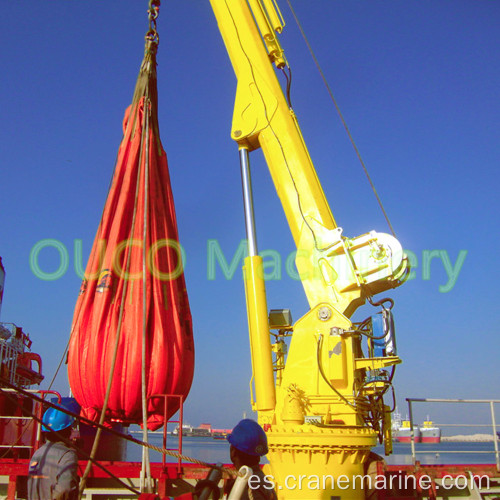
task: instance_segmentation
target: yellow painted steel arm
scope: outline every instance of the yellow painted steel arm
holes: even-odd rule
[[[289,108],[271,62],[282,68],[285,63],[283,52],[273,30],[279,16],[269,15],[272,5],[270,1],[248,0],[210,0],[237,78],[237,86],[231,136],[240,146],[252,150],[261,146],[297,247],[297,266],[310,306],[328,301],[339,313],[349,317],[368,295],[372,295],[396,286],[401,282],[407,270],[407,262],[400,244],[391,236],[372,232],[353,239],[344,238],[333,217],[320,184],[293,111]]]
[[[273,66],[284,67],[287,61],[275,34],[284,27],[280,14],[275,8],[274,0],[210,0],[237,78],[237,84],[231,135],[239,146],[244,188],[249,182],[248,153],[261,147],[297,247],[296,265],[311,309],[288,330],[293,332],[285,362],[284,341],[271,346],[262,258],[257,255],[256,242],[249,237],[249,256],[245,260],[244,275],[255,391],[254,409],[259,410],[259,421],[267,429],[270,469],[280,490],[289,475],[314,474],[360,474],[379,433],[387,435],[390,418],[382,398],[388,385],[380,374],[384,369],[401,362],[394,353],[378,358],[363,356],[360,331],[355,330],[349,318],[366,298],[401,284],[408,271],[407,258],[395,237],[373,231],[355,238],[345,238],[333,217],[318,179],[294,113],[287,104]],[[346,498],[363,498],[363,492],[344,492],[333,486],[319,491],[278,491],[278,498],[328,498],[341,495]],[[251,234],[247,214],[251,199],[251,194],[245,198],[247,234]],[[275,369],[279,371],[275,380],[272,359],[273,350],[276,355]],[[377,426],[384,421],[383,433]]]

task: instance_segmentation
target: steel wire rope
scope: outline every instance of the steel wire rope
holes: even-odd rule
[[[148,443],[147,423],[148,417],[147,412],[146,361],[147,305],[147,292],[146,287],[147,283],[146,274],[146,247],[148,223],[148,210],[149,202],[148,198],[149,194],[148,184],[149,178],[149,152],[150,140],[149,119],[151,111],[150,107],[151,103],[148,90],[146,86],[146,93],[144,101],[145,122],[145,128],[142,132],[146,135],[144,155],[145,157],[144,180],[144,203],[143,226],[143,260],[142,265],[143,291],[142,295],[143,305],[141,356],[141,400],[143,424],[143,440]],[[144,489],[146,493],[151,493],[151,475],[149,451],[147,448],[143,448],[141,478],[141,491]]]
[[[124,306],[128,289],[128,285],[127,280],[125,280],[122,293],[117,330],[109,373],[107,387],[99,421],[100,425],[104,423],[112,385],[115,371],[118,352],[119,342],[121,337],[123,317]],[[91,452],[91,456],[94,457],[97,451],[102,429],[100,427],[96,434]],[[137,209],[137,202],[139,182],[137,182],[136,191],[136,203],[134,204],[134,208],[132,222],[132,234],[135,227],[135,221]],[[80,485],[80,493],[82,492],[90,469],[88,464]],[[131,251],[127,251],[126,274],[130,269]]]
[[[143,292],[142,296],[143,302],[141,357],[141,399],[143,426],[143,441],[148,443],[147,420],[147,390],[146,363],[147,351],[146,347],[147,339],[147,254],[146,245],[148,230],[149,186],[149,172],[150,132],[149,121],[154,108],[151,99],[149,85],[146,85],[144,99],[145,126],[142,133],[146,135],[144,153],[145,166],[144,171],[144,199],[143,222],[143,256],[142,268]],[[159,14],[160,0],[150,0],[148,12],[149,29],[145,36],[146,42],[146,53],[145,60],[149,83],[150,70],[155,67],[156,62],[155,57],[159,42],[156,20]],[[150,493],[152,488],[152,482],[149,449],[143,447],[141,477],[141,490]],[[152,59],[147,61],[149,55]]]
[[[138,495],[141,493],[136,490],[128,485],[96,460],[94,459],[81,448],[77,448],[78,453],[86,457],[85,458],[108,474],[112,478],[119,482],[120,484],[134,493]],[[61,436],[59,432],[55,431],[49,427],[47,427],[50,433],[53,433],[57,435],[59,439],[72,449],[76,448],[70,439],[66,439],[65,437]],[[41,425],[43,424],[43,420],[38,417],[33,412],[29,411],[31,418]],[[9,400],[13,401],[14,399],[8,392],[4,391],[0,387],[0,390],[4,396],[6,396]],[[59,410],[61,410],[61,407],[53,406]],[[49,402],[41,400],[45,404]],[[14,388],[16,386],[11,386]],[[33,395],[29,396],[32,397]]]
[[[126,294],[128,290],[128,279],[124,279],[124,283],[123,287],[119,312],[119,316],[115,340],[105,396],[100,416],[99,422],[101,425],[104,423],[113,381],[118,352],[119,342],[121,338],[123,318],[124,308],[126,300]],[[137,210],[139,194],[139,190],[141,169],[139,167],[137,176],[134,206],[132,217],[132,226],[129,234],[133,235],[136,223]],[[91,456],[94,458],[97,451],[100,439],[102,428],[99,428],[96,434],[91,452]],[[124,274],[125,278],[129,275],[132,250],[127,249],[125,269]],[[89,463],[87,467],[80,483],[80,498],[84,488],[86,480],[90,471]],[[136,103],[135,110],[136,117],[139,112],[138,106],[139,102],[132,102],[131,113]],[[126,128],[135,126],[135,118],[132,123],[129,115],[129,120]],[[142,153],[142,136],[141,138],[140,152]]]
[[[47,389],[50,390],[67,355],[69,348],[74,332],[74,325],[77,323],[74,321],[71,328],[68,341],[62,355],[58,365]],[[99,234],[102,234],[103,229],[102,226],[102,218],[105,212],[106,207],[106,203],[105,203],[101,212],[101,222],[96,232],[96,239]],[[91,270],[95,261],[95,257],[97,252],[92,252],[89,257],[90,263],[89,267]],[[113,181],[114,175],[112,175],[109,181],[106,196],[106,200],[109,195]],[[82,306],[81,301],[77,311],[75,311],[74,317],[78,319]],[[116,170],[116,166],[118,161],[118,152],[117,155],[113,172]],[[88,281],[84,270],[83,282]]]
[[[287,0],[289,6],[321,75],[328,91],[359,160],[361,164],[392,234],[395,238],[395,232],[374,185],[368,171],[340,109],[334,97],[330,87],[295,13],[290,3],[290,0]],[[315,233],[313,229],[309,224],[303,212],[300,198],[300,194],[290,168],[282,145],[272,126],[264,99],[255,79],[255,75],[253,65],[244,48],[240,38],[237,26],[228,7],[229,13],[242,51],[248,62],[252,76],[264,108],[266,121],[276,140],[281,151],[283,158],[286,167],[297,195],[297,202],[300,214],[304,222],[309,229],[313,237],[315,248],[318,249],[317,241]],[[321,336],[319,337],[317,354],[319,370],[323,378],[328,385],[347,405],[356,410],[359,404],[361,411],[373,411],[373,405],[365,400],[360,400],[359,397],[355,397],[356,405],[349,402],[328,380],[323,371],[319,356],[321,341]],[[289,68],[289,75],[283,70],[287,84],[286,91],[288,105],[292,110],[290,94],[291,80],[291,69]],[[382,393],[377,399],[377,404],[392,384],[389,382]],[[366,421],[365,417],[361,414],[360,416]]]
[[[259,94],[265,111],[265,116],[267,123],[277,142],[281,151],[285,165],[289,174],[297,196],[297,203],[302,219],[311,232],[314,242],[315,248],[318,249],[317,241],[315,233],[313,229],[308,222],[303,212],[300,197],[300,193],[298,189],[287,160],[284,149],[272,126],[271,121],[269,118],[266,105],[263,96],[255,79],[255,75],[253,65],[251,60],[247,54],[241,42],[237,26],[231,13],[230,9],[228,9],[241,49],[249,64],[254,83]],[[342,400],[349,406],[355,410],[357,407],[346,399],[327,379],[323,371],[319,356],[321,340],[321,335],[318,344],[317,359],[320,372],[323,378],[328,385],[337,395]],[[287,83],[287,101],[291,110],[290,88],[291,84],[291,71],[289,67],[289,76],[283,70]],[[361,418],[366,419],[361,414]]]
[[[158,9],[160,5],[160,0],[151,0],[149,14],[150,12],[149,22],[150,20],[149,30],[146,36],[157,44],[159,38],[156,29],[156,18],[158,14]],[[48,388],[50,390],[58,374],[64,360],[67,355],[73,334],[74,334],[74,328],[75,321],[71,330],[68,341]],[[118,333],[112,363],[112,371],[114,372],[116,357],[116,348],[118,341],[119,334]],[[105,401],[103,406],[102,415],[105,414],[109,397],[109,391],[107,390]],[[97,252],[92,252],[90,259],[90,269],[93,266]],[[118,330],[116,331],[120,332],[123,304],[120,309],[120,316]],[[78,310],[74,316],[78,318],[83,304],[80,302]],[[112,176],[108,185],[107,196],[109,194],[112,184],[113,176]],[[126,294],[127,287],[125,286],[123,291],[122,300]],[[98,229],[97,234],[103,230],[101,222]],[[101,215],[101,219],[104,214],[106,205],[104,205]],[[130,254],[129,252],[127,264],[129,265],[130,261]],[[97,444],[99,441],[100,433],[96,438]],[[84,273],[84,281],[88,280]],[[135,216],[134,214],[133,224],[135,224]],[[116,169],[117,159],[115,162],[115,171]],[[144,359],[144,353],[142,353],[143,361]],[[86,476],[83,477],[86,481]],[[110,381],[113,380],[111,376]],[[108,390],[110,386],[108,383]]]
[[[48,387],[50,391],[53,385],[61,367],[64,361],[67,356],[72,338],[74,334],[74,327],[80,315],[82,307],[82,301],[80,301],[78,308],[75,312],[74,318],[76,318],[73,322],[69,337],[59,363],[51,380]],[[96,237],[100,234],[102,235],[103,228],[102,227],[102,218],[104,215],[106,207],[105,203],[101,212],[101,222],[96,233]],[[97,252],[92,252],[90,256],[90,264],[89,268],[92,269],[94,264]],[[114,175],[112,175],[109,182],[107,191],[106,200],[109,195],[111,188]],[[115,166],[113,171],[115,171],[117,166],[118,158],[118,153],[115,162]],[[87,281],[88,277],[84,274],[83,281]]]
[[[303,28],[291,4],[291,0],[287,0],[288,5],[296,22],[313,59],[325,86],[335,107],[339,117],[353,147],[366,176],[388,225],[393,236],[396,237],[395,232],[385,209],[375,187],[364,161],[351,133],[346,121],[334,96],[330,86],[324,74],[317,58],[310,44]]]
[[[82,302],[80,302],[77,310],[74,316],[76,318],[73,322],[68,341],[65,348],[62,356],[51,380],[47,389],[50,390],[67,355],[72,338],[75,332],[74,327],[80,315],[82,307]],[[102,221],[106,208],[106,204],[105,203],[101,212],[101,222],[96,233],[96,237],[103,232]],[[92,269],[94,264],[97,252],[92,252],[90,256],[90,264],[89,268]],[[107,192],[106,198],[108,197],[110,192],[113,181],[114,175],[112,175],[109,182]],[[84,273],[83,282],[86,282],[93,275],[87,276]],[[113,171],[115,171],[117,165],[119,152],[115,161],[115,166]]]
[[[49,385],[48,391],[50,390],[56,378],[62,364],[66,356],[70,346],[71,340],[74,334],[74,326],[77,321],[74,321],[70,332],[69,338],[67,343],[63,354],[53,377]],[[101,222],[96,232],[96,237],[103,232],[102,223],[102,218],[104,215],[106,207],[105,203],[101,212]],[[89,258],[90,264],[89,268],[92,269],[95,261],[95,257],[97,252],[92,252]],[[112,175],[109,182],[106,196],[106,200],[109,195],[113,181],[114,175]],[[80,313],[82,307],[82,303],[80,302],[78,309],[75,313],[74,317],[78,320]],[[113,172],[115,172],[118,161],[118,157],[119,153],[117,153],[114,167]],[[88,281],[88,280],[84,272],[83,281]]]
[[[186,455],[180,454],[174,451],[141,441],[127,434],[120,433],[120,432],[91,420],[66,408],[45,400],[33,394],[5,381],[4,385],[23,395],[47,406],[58,410],[73,417],[77,420],[93,427],[104,430],[109,433],[115,436],[138,445],[147,447],[162,454],[177,458],[209,468],[215,468],[224,472],[231,476],[236,477],[240,474],[234,469],[229,469],[225,467],[220,467],[215,464],[206,462]],[[7,393],[0,387],[0,391],[3,395]]]
[[[5,452],[1,455],[0,456],[0,460],[6,458],[8,454],[16,448],[18,447],[18,443],[20,443],[24,435],[28,429],[28,427],[25,427],[25,428],[17,439],[9,446],[11,447],[7,447]]]
[[[52,386],[53,385],[61,367],[66,357],[68,352],[72,334],[72,331],[71,331],[63,353],[58,365],[48,387],[48,390],[51,390]],[[81,305],[80,303],[79,309],[81,309]]]
[[[50,390],[57,376],[63,362],[68,352],[69,348],[74,332],[74,326],[77,321],[74,321],[71,328],[69,338],[62,356],[54,375],[49,385],[48,390]],[[108,197],[113,183],[114,175],[118,161],[119,155],[119,151],[116,157],[114,166],[113,173],[109,181],[106,196],[106,200]],[[98,235],[102,235],[103,231],[102,222],[102,218],[104,215],[106,208],[106,204],[105,202],[101,212],[101,221],[98,228],[96,232],[96,240]],[[97,252],[92,252],[89,258],[90,264],[89,268],[92,269],[94,264]],[[74,317],[78,320],[80,313],[82,307],[82,303],[80,302],[78,309],[75,313]],[[83,282],[86,282],[93,275],[87,277],[84,270]],[[125,132],[122,137],[122,142],[125,135]],[[102,262],[99,263],[102,265]]]
[[[51,390],[52,386],[53,385],[61,367],[68,353],[69,348],[74,332],[74,326],[77,321],[73,321],[68,340],[58,365],[52,378],[50,382],[47,390]],[[90,264],[89,268],[92,269],[95,261],[96,253],[98,252],[92,252],[89,258]],[[106,197],[106,200],[109,195],[111,188],[114,175],[112,175],[109,181]],[[77,311],[75,311],[74,318],[78,319],[79,317],[82,306],[82,304],[80,301]],[[98,228],[96,232],[96,237],[100,234],[102,235],[103,228],[102,227],[102,223],[100,223]],[[105,212],[106,205],[105,203],[101,212],[101,221],[103,216]],[[118,161],[118,153],[117,155],[113,172],[116,170],[116,166]],[[87,282],[87,278],[84,270],[83,282]]]
[[[150,102],[149,98],[148,85],[146,85],[143,95],[135,92],[131,110],[135,111],[134,121],[130,116],[126,127],[132,127],[132,133],[138,116],[140,98],[144,97],[143,107],[146,117],[146,127],[142,126],[141,135],[141,141],[139,151],[139,160],[142,156],[144,151],[146,151],[145,171],[149,165],[148,155],[149,151],[149,106]],[[119,311],[119,317],[116,336],[106,392],[99,422],[100,426],[104,423],[115,370],[119,343],[121,336],[125,300],[128,289],[128,280],[125,279],[122,294],[122,298]],[[154,59],[159,38],[156,29],[156,21],[161,0],[150,0],[148,12],[149,29],[146,34],[146,50],[140,73],[142,72],[149,55]],[[143,421],[147,419],[146,403],[144,402],[145,390],[145,367],[144,338],[145,332],[143,329],[143,343],[141,351],[142,364],[141,375],[141,395],[143,414]],[[135,228],[139,195],[140,177],[143,169],[138,168],[131,232],[133,236]],[[149,488],[151,477],[149,459],[149,455],[143,455],[143,466],[146,470]],[[91,454],[94,458],[100,439],[102,428],[99,427],[95,437]],[[125,269],[125,277],[129,275],[132,250],[127,249],[127,259]],[[80,485],[80,496],[81,496],[89,471],[88,464]],[[143,259],[143,272],[145,280],[144,266],[145,262]],[[148,62],[154,66],[155,60]],[[145,318],[144,310],[145,303],[143,303],[144,322]],[[147,184],[147,174],[144,182]],[[146,220],[146,210],[144,214]],[[146,140],[143,139],[146,134]],[[143,425],[146,429],[145,422]]]
[[[21,433],[18,437],[10,447],[6,449],[5,454],[4,452],[1,456],[0,454],[0,460],[6,457],[10,451],[17,447],[18,442],[19,443],[29,429],[29,424],[25,426],[25,427]],[[29,413],[30,417],[31,416],[34,414],[32,412],[23,407],[21,407],[21,413]],[[10,417],[8,420],[7,418],[7,423],[8,423],[12,420]],[[3,379],[0,383],[1,384],[5,384],[4,380]],[[19,406],[19,402],[17,402],[15,406]],[[26,417],[26,421],[29,418],[29,417]],[[50,389],[46,390],[50,392]]]
[[[10,446],[11,447],[6,447],[6,451],[0,455],[0,460],[6,457],[10,452],[19,447],[18,445],[21,441],[24,436],[29,429],[29,424],[24,427],[24,428],[20,434]],[[32,413],[27,411],[24,407],[21,407],[21,414],[25,413],[23,412]],[[19,408],[19,402],[15,401],[11,398],[8,398],[12,401],[16,403],[16,407]],[[5,423],[6,426],[13,418],[8,418]],[[3,384],[3,379],[0,383]],[[14,417],[17,415],[12,415]]]
[[[23,430],[21,433],[14,442],[9,446],[11,447],[7,447],[5,452],[1,455],[0,456],[0,460],[6,458],[8,454],[16,448],[18,447],[18,445],[21,441],[24,436],[29,429],[29,425],[27,425]],[[13,419],[8,419],[9,421]]]
[[[74,326],[78,321],[74,320],[70,332],[69,337],[62,355],[57,367],[51,380],[48,386],[47,390],[51,390],[52,386],[53,385],[61,367],[64,361],[67,356],[69,348],[74,332]],[[95,261],[95,256],[97,252],[92,252],[89,259],[90,261],[90,269],[92,269]],[[82,308],[82,301],[80,301],[77,311],[75,311],[74,318],[78,319]],[[108,197],[111,189],[112,184],[113,176],[112,176],[109,182],[108,187],[106,198]],[[96,237],[103,231],[101,222],[96,232]],[[104,204],[101,214],[101,221],[103,216],[105,212],[106,204]],[[87,282],[87,278],[84,271],[83,282]],[[115,166],[113,172],[116,168],[118,158],[118,154],[115,162]]]

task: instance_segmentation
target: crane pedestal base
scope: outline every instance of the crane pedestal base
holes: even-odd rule
[[[364,427],[297,425],[293,426],[273,426],[267,433],[269,450],[268,457],[270,464],[264,468],[264,472],[272,477],[279,499],[326,499],[331,500],[364,499],[368,487],[364,466],[372,448],[377,442],[377,437],[374,431]]]

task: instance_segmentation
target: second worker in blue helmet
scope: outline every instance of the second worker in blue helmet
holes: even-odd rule
[[[243,419],[236,425],[227,439],[230,444],[230,457],[237,471],[243,466],[250,467],[253,473],[249,481],[248,485],[241,499],[246,500],[252,498],[255,500],[275,500],[276,496],[272,482],[266,478],[260,466],[260,458],[268,453],[267,437],[261,426],[253,420],[249,419]]]

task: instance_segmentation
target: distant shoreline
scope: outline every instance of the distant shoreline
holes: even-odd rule
[[[494,436],[490,434],[473,434],[471,435],[464,435],[446,436],[442,436],[441,439],[442,442],[494,442]]]

